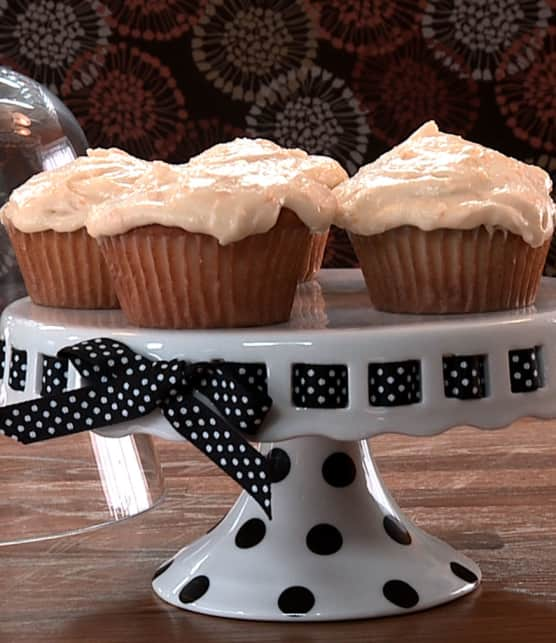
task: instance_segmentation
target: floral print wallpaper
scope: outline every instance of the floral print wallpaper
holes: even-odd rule
[[[0,0],[0,62],[43,82],[61,98],[78,118],[92,146],[119,146],[138,156],[181,162],[210,145],[244,134],[270,138],[281,144],[335,157],[351,173],[400,141],[427,119],[435,118],[441,127],[556,172],[556,0],[219,0]],[[337,231],[329,243],[326,265],[352,265],[354,260],[348,241]],[[556,251],[552,260],[556,272]]]

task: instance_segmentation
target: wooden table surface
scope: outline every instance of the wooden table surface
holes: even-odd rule
[[[253,623],[207,617],[175,609],[158,600],[150,589],[150,576],[159,564],[185,544],[207,531],[225,512],[237,494],[236,486],[190,446],[158,442],[168,488],[167,500],[141,517],[87,534],[23,545],[0,547],[0,642],[93,642],[98,643],[213,642],[384,642],[418,642],[492,641],[529,643],[556,641],[556,424],[527,420],[502,431],[486,432],[462,427],[433,438],[382,436],[371,441],[379,468],[402,508],[418,525],[464,551],[481,565],[484,577],[481,588],[469,596],[433,610],[405,616],[364,621],[317,624],[305,623]]]

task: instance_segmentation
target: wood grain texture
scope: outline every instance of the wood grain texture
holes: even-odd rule
[[[532,643],[554,641],[556,629],[556,424],[529,420],[502,431],[487,432],[461,428],[430,439],[383,435],[371,442],[382,475],[405,512],[423,528],[465,551],[481,565],[485,579],[480,589],[468,597],[430,611],[396,618],[323,624],[302,624],[253,623],[206,617],[171,608],[158,600],[150,590],[150,577],[157,566],[178,549],[206,531],[223,515],[239,492],[233,483],[189,446],[158,442],[168,486],[168,499],[146,515],[98,531],[52,541],[0,548],[0,642],[49,642],[142,643],[165,642],[352,642],[470,642],[495,641]],[[33,494],[32,481],[22,493]]]

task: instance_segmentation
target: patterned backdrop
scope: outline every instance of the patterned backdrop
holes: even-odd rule
[[[0,0],[0,61],[40,81],[58,94],[79,119],[92,146],[119,146],[140,157],[183,161],[210,145],[245,133],[269,138],[283,144],[333,156],[351,173],[401,140],[424,121],[434,117],[441,127],[542,166],[554,174],[556,167],[556,0],[374,0],[354,2],[339,0]],[[346,265],[354,261],[348,242],[337,232],[327,250],[326,265]]]

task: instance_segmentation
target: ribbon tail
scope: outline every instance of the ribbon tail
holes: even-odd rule
[[[238,430],[212,411],[198,400],[193,398],[193,402],[186,402],[178,408],[170,401],[163,405],[162,412],[173,428],[211,460],[230,477],[236,481],[261,507],[271,520],[271,482],[267,459],[241,435]]]
[[[26,444],[89,430],[93,430],[146,416],[158,406],[171,425],[249,493],[271,519],[271,478],[266,458],[245,439],[244,434],[255,433],[268,413],[273,400],[265,393],[266,381],[261,365],[210,363],[186,364],[179,360],[153,362],[117,341],[101,337],[81,342],[58,351],[59,358],[67,358],[87,382],[82,388],[10,405],[0,408],[0,432]]]
[[[96,384],[46,398],[38,398],[6,406],[0,408],[0,431],[5,435],[25,444],[61,437],[114,425],[129,420],[144,416],[153,409],[154,405],[148,408],[134,404],[132,409],[113,402],[115,388],[109,384],[105,385]]]
[[[89,430],[94,427],[85,421],[82,405],[88,403],[91,386],[86,388],[57,395],[51,398],[38,398],[5,406],[0,408],[0,431],[5,435],[25,444],[41,441]]]

